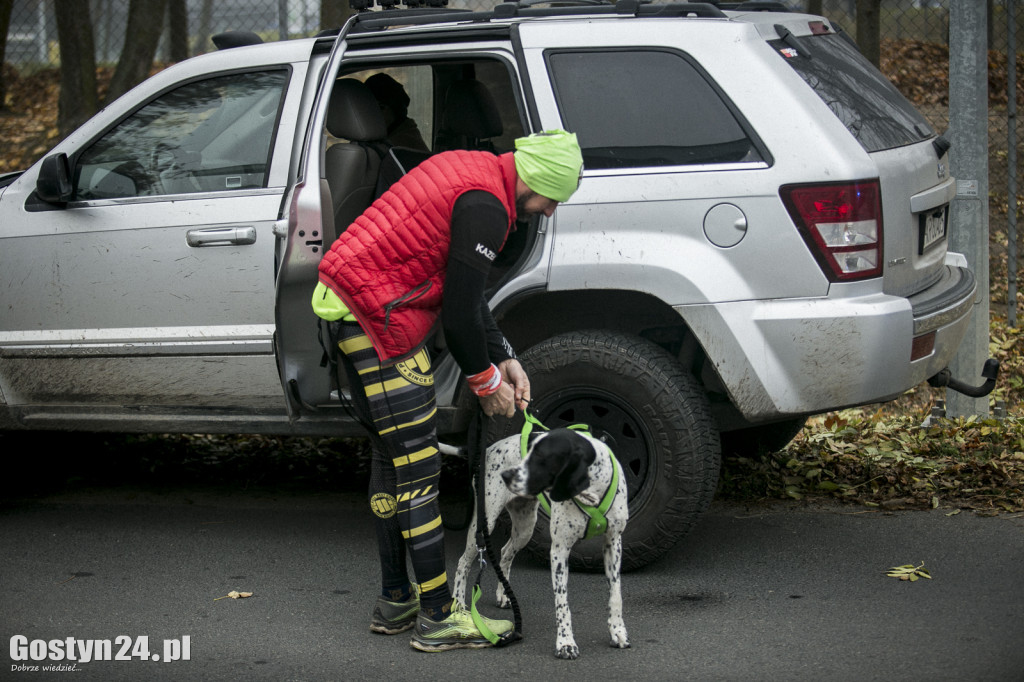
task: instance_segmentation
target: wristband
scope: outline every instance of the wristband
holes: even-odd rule
[[[467,377],[467,381],[472,392],[479,397],[483,397],[491,395],[499,390],[502,380],[500,372],[496,366],[492,363],[489,368],[479,373]]]

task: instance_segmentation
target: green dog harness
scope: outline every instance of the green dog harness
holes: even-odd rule
[[[588,539],[601,535],[606,532],[608,525],[606,514],[613,502],[617,491],[620,465],[613,454],[611,454],[613,477],[610,485],[598,506],[594,507],[583,503],[574,497],[573,502],[588,516],[589,520],[584,539]],[[550,430],[528,412],[524,410],[525,421],[521,435],[521,456],[525,459],[527,455],[527,448],[529,436],[535,426],[545,430]],[[538,498],[543,509],[550,516],[551,512],[550,503],[546,494],[540,493]],[[566,427],[584,434],[590,435],[587,425],[583,424],[577,424]]]

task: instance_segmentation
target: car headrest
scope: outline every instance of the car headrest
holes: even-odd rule
[[[502,121],[494,98],[482,82],[470,78],[453,82],[447,91],[442,119],[442,130],[477,139],[485,139],[500,136],[503,131]]]
[[[336,80],[331,96],[326,122],[327,131],[335,137],[358,142],[365,142],[381,140],[387,137],[387,128],[379,105],[369,88],[363,82],[349,78]]]

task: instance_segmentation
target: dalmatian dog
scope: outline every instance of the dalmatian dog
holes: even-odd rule
[[[556,611],[557,634],[555,655],[562,659],[577,659],[580,652],[574,638],[568,600],[569,555],[573,545],[585,537],[590,519],[572,498],[592,507],[599,506],[613,481],[613,455],[604,442],[585,434],[566,428],[531,433],[525,458],[521,454],[520,436],[511,436],[490,445],[481,466],[485,467],[485,506],[487,527],[492,530],[503,508],[508,510],[512,521],[511,538],[501,551],[500,566],[507,577],[516,553],[526,545],[533,533],[539,506],[538,494],[546,493],[550,501],[550,564]],[[607,529],[604,534],[604,569],[610,589],[608,626],[611,647],[626,648],[630,646],[622,614],[621,583],[622,536],[628,517],[626,482],[620,470],[614,499],[605,514]],[[454,588],[458,599],[465,607],[468,573],[478,553],[475,540],[477,519],[475,513],[469,528],[466,550],[459,562]],[[504,609],[511,606],[503,588],[499,583],[496,594],[497,604]]]

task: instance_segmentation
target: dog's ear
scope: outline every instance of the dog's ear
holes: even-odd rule
[[[568,445],[564,465],[556,476],[549,494],[551,500],[557,502],[566,501],[582,493],[590,484],[588,469],[596,457],[596,453],[591,443],[585,437],[566,429],[565,435],[560,440]]]

